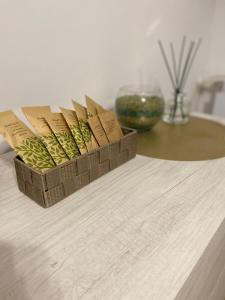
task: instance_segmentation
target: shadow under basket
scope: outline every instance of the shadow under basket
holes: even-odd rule
[[[28,166],[17,156],[16,156],[14,160],[19,190],[43,207],[46,208],[51,206],[103,175],[131,159],[135,157],[136,153],[136,138],[137,134],[135,130],[126,128],[122,128],[124,135],[121,139],[113,143],[108,144],[107,146],[101,147],[91,152],[78,157],[53,168],[43,173],[41,173]]]

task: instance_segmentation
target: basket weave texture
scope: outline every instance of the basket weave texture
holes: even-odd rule
[[[123,128],[124,135],[120,140],[103,147],[62,164],[44,173],[40,173],[34,170],[25,164],[16,156],[14,160],[19,190],[43,207],[47,208],[53,205],[81,188],[103,175],[136,156],[136,140],[137,132],[131,129]]]

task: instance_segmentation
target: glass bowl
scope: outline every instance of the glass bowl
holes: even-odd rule
[[[121,125],[131,128],[137,129],[139,131],[143,131],[150,130],[161,118],[163,113],[164,107],[164,101],[161,90],[158,85],[128,85],[120,88],[117,97],[115,106],[118,119]]]

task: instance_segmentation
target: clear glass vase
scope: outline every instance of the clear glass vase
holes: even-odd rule
[[[188,122],[190,117],[190,102],[184,93],[175,93],[173,99],[165,103],[165,107],[163,117],[163,121],[169,124],[184,124]]]

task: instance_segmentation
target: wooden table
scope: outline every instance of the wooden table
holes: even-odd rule
[[[37,300],[103,299],[110,300],[130,299],[171,300],[223,300],[225,292],[225,158],[208,161],[186,162],[167,161],[140,156],[116,169],[49,209],[43,209],[18,191],[11,157],[12,153],[0,157],[0,299]]]

